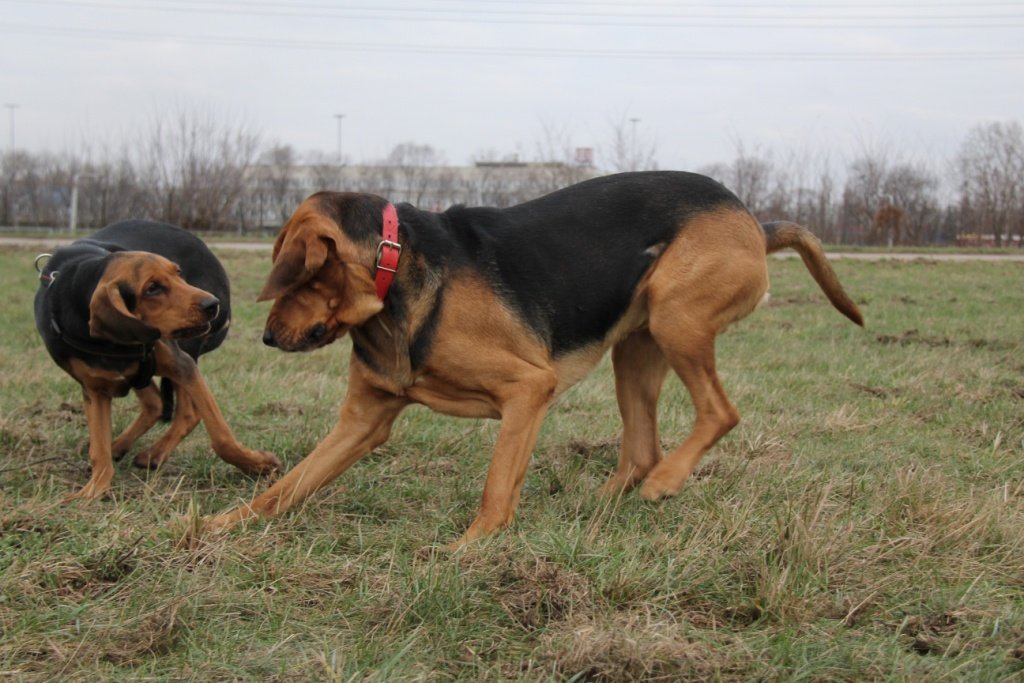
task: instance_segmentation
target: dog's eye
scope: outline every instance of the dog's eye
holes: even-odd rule
[[[145,288],[144,295],[147,296],[156,296],[164,292],[165,288],[159,282],[153,281]]]

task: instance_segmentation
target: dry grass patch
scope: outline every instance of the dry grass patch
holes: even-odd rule
[[[573,620],[546,636],[535,654],[559,677],[568,680],[649,682],[727,680],[743,680],[747,662],[731,660],[723,656],[723,650],[729,649],[728,636],[721,636],[711,643],[688,634],[687,625],[641,613],[627,613],[605,618],[599,617]]]

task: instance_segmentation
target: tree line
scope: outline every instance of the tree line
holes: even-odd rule
[[[84,149],[56,154],[8,150],[0,159],[0,225],[96,228],[128,217],[149,217],[195,230],[245,232],[277,229],[304,197],[320,188],[365,191],[436,210],[455,203],[509,206],[602,173],[656,168],[656,145],[627,133],[624,120],[611,125],[610,143],[598,168],[571,146],[569,131],[546,126],[530,161],[502,158],[492,151],[479,154],[470,167],[448,166],[442,153],[428,145],[409,142],[396,145],[386,158],[355,165],[321,153],[301,155],[288,145],[262,145],[258,133],[213,115],[183,112],[154,122],[143,136],[118,148]],[[695,170],[722,181],[761,219],[788,219],[810,226],[824,241],[837,244],[908,245],[967,243],[1020,246],[1024,240],[1024,130],[1018,121],[981,123],[968,130],[955,157],[941,169],[904,159],[894,150],[865,151],[840,167],[826,156],[782,155],[737,144],[734,159]]]

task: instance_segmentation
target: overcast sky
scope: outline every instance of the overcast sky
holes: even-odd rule
[[[333,153],[337,145],[337,114],[342,114],[343,155],[356,162],[383,158],[397,142],[429,143],[457,165],[485,153],[533,158],[545,129],[569,131],[570,145],[608,150],[614,122],[624,122],[642,143],[655,145],[660,167],[690,169],[734,158],[738,144],[776,156],[827,154],[840,161],[864,150],[888,150],[905,159],[938,162],[953,155],[970,127],[993,120],[1024,120],[1024,2],[820,0],[795,3],[749,0],[717,2],[619,1],[385,0],[0,0],[0,103],[19,105],[0,111],[0,149],[9,149],[11,113],[18,149],[59,152],[80,147],[84,141],[115,146],[149,128],[162,111],[211,110],[224,119],[244,123],[265,142]]]

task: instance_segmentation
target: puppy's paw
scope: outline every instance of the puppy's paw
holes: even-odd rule
[[[234,464],[244,473],[255,476],[264,476],[271,475],[283,469],[283,464],[274,454],[264,451],[258,451],[242,448],[239,454],[223,458]]]
[[[133,461],[133,465],[142,469],[155,470],[164,464],[169,457],[169,453],[154,447],[149,447],[139,452]]]

